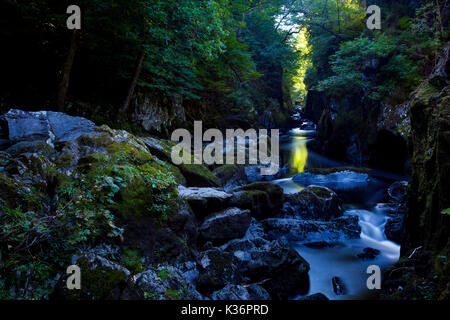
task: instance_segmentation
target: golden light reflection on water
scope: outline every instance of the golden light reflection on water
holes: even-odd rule
[[[292,159],[291,164],[291,168],[297,170],[298,173],[302,173],[304,170],[308,157],[308,153],[306,143],[307,138],[305,137],[296,137],[293,141]]]

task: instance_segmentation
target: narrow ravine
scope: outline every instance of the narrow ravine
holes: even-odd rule
[[[358,181],[354,181],[351,177],[342,173],[342,177],[332,181],[316,179],[313,184],[332,188],[333,182],[342,192],[337,191],[344,201],[345,215],[353,215],[358,217],[361,230],[359,239],[353,239],[334,242],[327,242],[329,246],[321,248],[311,248],[302,243],[291,243],[296,249],[310,264],[310,288],[307,295],[322,293],[330,299],[369,299],[374,293],[367,289],[366,281],[369,276],[366,268],[371,265],[377,265],[383,270],[397,261],[400,255],[400,245],[388,240],[385,234],[385,227],[388,217],[382,205],[378,205],[383,199],[385,191],[394,180],[393,177],[382,180],[370,177],[368,186],[364,188],[353,188]],[[344,167],[344,163],[327,158],[308,149],[308,144],[312,142],[317,133],[313,130],[292,129],[284,138],[281,147],[284,160],[289,166],[286,177],[272,182],[281,186],[286,194],[291,194],[310,186],[307,180],[303,185],[293,178],[308,168],[323,168]],[[343,283],[346,289],[345,294],[338,295],[334,292],[332,282],[333,277],[338,277]],[[379,255],[369,260],[359,258],[358,255],[366,248],[371,248],[379,250]]]

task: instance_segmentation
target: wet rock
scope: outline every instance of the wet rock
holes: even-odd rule
[[[304,244],[306,247],[316,249],[330,248],[336,246],[325,241],[315,241],[317,242],[313,242]]]
[[[252,216],[258,219],[262,219],[268,216],[272,213],[273,207],[268,194],[266,192],[258,190],[252,191],[242,191],[234,192],[232,197],[230,200],[230,205],[244,209],[248,209],[251,210]]]
[[[224,287],[229,284],[238,284],[241,279],[241,275],[234,262],[233,254],[217,249],[211,249],[204,252],[200,253],[198,260],[199,270],[199,276],[197,282],[197,289],[201,292],[211,292],[222,289]]]
[[[244,275],[254,281],[261,282],[263,287],[270,293],[273,299],[286,299],[297,294],[302,293],[307,291],[309,287],[309,278],[308,274],[310,267],[307,261],[302,258],[295,249],[294,249],[286,242],[274,241],[258,248],[252,252],[252,259],[248,264]]]
[[[323,294],[321,293],[317,293],[312,295],[311,295],[300,298],[299,300],[314,301],[326,301],[330,300]]]
[[[245,236],[241,239],[231,240],[220,248],[233,254],[236,264],[248,283],[252,283],[257,282],[268,291],[273,299],[282,299],[302,293],[307,292],[309,285],[309,276],[308,278],[309,265],[288,243],[280,240],[268,241],[261,224],[253,219],[252,223]]]
[[[332,279],[333,291],[334,291],[336,295],[345,295],[346,293],[346,289],[344,284],[340,278],[338,277],[333,277]]]
[[[211,213],[224,209],[228,206],[228,202],[232,195],[214,188],[197,188],[193,187],[187,188],[179,185],[178,190],[178,195],[179,199],[182,199],[187,201],[197,216],[201,218],[206,216]]]
[[[171,157],[172,147],[176,145],[172,142],[167,140],[159,139],[151,137],[139,137],[140,140],[143,141],[152,154],[156,155],[156,156],[162,160],[166,161],[171,162]]]
[[[405,212],[405,206],[404,204],[394,203],[378,203],[375,208],[375,209],[384,213],[385,214],[389,215],[404,214]]]
[[[262,175],[261,173],[261,169],[267,167],[267,165],[263,165],[259,164],[257,165],[246,165],[244,168],[245,175],[247,179],[248,182],[257,183],[255,182],[266,181],[272,181],[277,179],[280,178],[281,174],[281,170],[275,175]]]
[[[243,237],[250,225],[251,219],[250,210],[243,210],[236,208],[230,208],[207,217],[200,227],[200,231],[204,239],[209,240],[216,243],[220,242],[224,242],[231,239]]]
[[[345,191],[355,189],[364,188],[368,186],[369,175],[365,173],[358,173],[350,171],[344,171],[340,172],[336,172],[324,175],[325,174],[315,174],[307,172],[302,173],[293,178],[294,182],[302,186],[308,187],[312,185],[326,187],[336,191]]]
[[[361,230],[358,221],[358,217],[344,216],[330,221],[321,221],[303,220],[291,218],[272,218],[264,220],[262,222],[268,235],[272,239],[283,238],[289,241],[309,242],[320,241],[334,242],[349,239],[354,239],[358,238]]]
[[[284,213],[296,217],[301,217],[302,219],[319,220],[329,221],[330,219],[342,216],[344,211],[342,207],[342,202],[336,193],[328,188],[312,186],[293,194],[286,195],[286,202],[291,205],[288,207],[284,207]]]
[[[228,285],[221,290],[217,291],[212,294],[212,299],[215,300],[270,300],[270,296],[268,292],[262,287],[256,284],[249,285]]]
[[[404,233],[404,216],[402,215],[390,215],[385,225],[385,234],[387,238],[388,239],[392,241],[397,243],[401,243]]]
[[[244,167],[239,165],[232,164],[228,165],[224,165],[217,168],[213,171],[213,174],[218,177],[225,190],[229,191],[239,186],[243,185],[247,182],[247,178]]]
[[[408,182],[404,181],[398,181],[394,183],[388,188],[388,193],[391,198],[396,202],[403,203],[406,201],[406,196],[407,192]]]
[[[283,206],[283,190],[280,186],[267,182],[256,182],[237,189],[231,201],[235,206],[246,209],[250,209],[256,218],[262,218],[273,214]]]
[[[362,253],[357,254],[357,257],[363,260],[372,260],[376,258],[380,253],[380,251],[376,249],[370,248],[364,248]]]

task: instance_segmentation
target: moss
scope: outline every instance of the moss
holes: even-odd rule
[[[257,190],[266,192],[271,198],[274,196],[278,196],[282,197],[283,193],[283,191],[281,187],[275,184],[268,182],[256,182],[242,187],[241,186],[240,190],[248,191]]]
[[[141,258],[137,250],[127,249],[123,251],[122,260],[123,261],[121,261],[124,266],[134,274],[137,274],[142,272],[146,269],[145,268],[142,263]]]
[[[189,186],[204,187],[216,187],[221,185],[220,180],[207,168],[203,165],[199,164],[181,164],[179,167],[181,171],[186,178]]]
[[[181,299],[183,296],[183,292],[180,288],[180,290],[167,289],[164,293],[164,296],[171,300],[181,300]]]
[[[367,168],[351,167],[337,167],[333,168],[309,168],[305,169],[305,172],[308,172],[314,174],[318,174],[325,175],[340,172],[346,171],[350,171],[358,173],[362,173],[369,174],[371,170],[372,169]]]
[[[186,185],[187,183],[186,179],[182,173],[181,172],[179,168],[169,163],[166,163],[171,172],[174,176],[177,183],[181,185]]]
[[[217,168],[213,171],[213,174],[219,178],[222,183],[228,181],[234,177],[238,177],[239,175],[239,169],[237,165],[235,164],[226,164],[228,165],[224,165]]]
[[[158,271],[157,275],[160,280],[165,281],[169,280],[170,279],[172,275],[170,270],[163,268],[162,269]]]
[[[329,191],[327,189],[319,187],[315,187],[313,186],[314,187],[309,187],[308,190],[309,190],[319,197],[322,198],[327,198],[331,196]]]
[[[77,265],[80,267],[82,274],[81,291],[77,294],[72,292],[72,294],[77,295],[79,294],[81,299],[102,300],[107,300],[118,299],[122,289],[126,286],[127,276],[122,270],[115,270],[102,266],[98,266],[94,268],[90,265],[86,258],[82,258],[77,261]]]

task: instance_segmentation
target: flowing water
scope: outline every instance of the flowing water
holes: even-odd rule
[[[377,178],[370,177],[367,184],[363,187],[354,186],[355,181],[346,178],[338,179],[340,190],[335,190],[344,201],[345,214],[358,216],[361,229],[360,238],[333,243],[333,247],[314,249],[298,243],[293,244],[297,251],[310,263],[310,289],[308,295],[321,292],[331,299],[370,299],[376,292],[367,289],[367,279],[371,275],[367,273],[367,267],[371,265],[377,265],[383,270],[398,260],[400,253],[400,245],[386,239],[384,231],[387,217],[382,210],[377,209],[377,204],[383,200],[385,191],[391,182],[398,178],[386,173],[378,174]],[[287,163],[289,167],[288,173],[285,178],[273,182],[283,187],[285,193],[295,193],[309,185],[300,183],[297,178],[295,183],[293,177],[307,168],[325,168],[346,166],[345,163],[329,159],[309,150],[308,145],[315,136],[315,131],[294,129],[289,132],[289,136],[281,146],[281,155],[283,163]],[[381,252],[374,260],[362,260],[356,256],[368,247],[377,249]],[[340,277],[346,288],[346,295],[336,295],[333,290],[332,277]],[[377,179],[381,175],[386,179]]]

